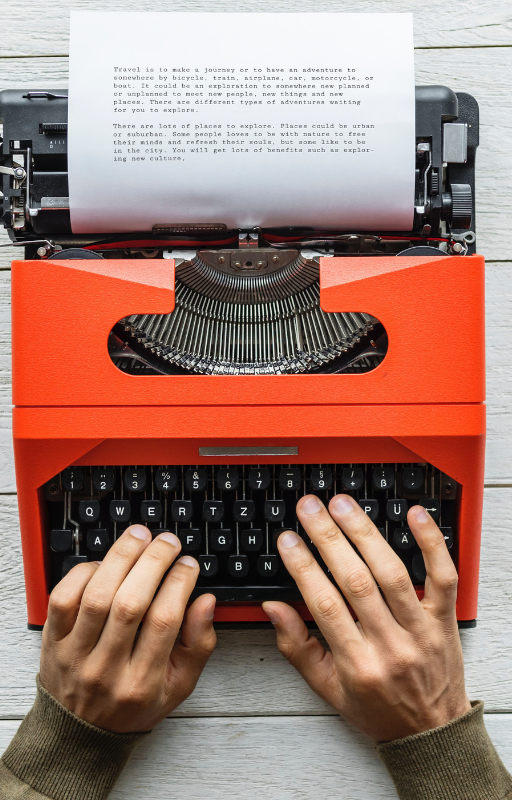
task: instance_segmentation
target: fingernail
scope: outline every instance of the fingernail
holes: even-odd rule
[[[176,547],[180,547],[180,541],[178,537],[174,534],[169,532],[165,532],[167,533],[160,534],[159,538],[163,540]]]
[[[278,615],[273,611],[275,610],[268,610],[264,609],[266,614],[273,625],[277,625],[279,623],[279,619]]]
[[[197,566],[197,562],[193,557],[189,556],[182,556],[182,557],[178,559],[178,563],[182,563],[186,565],[187,566],[195,568]]]
[[[414,516],[417,522],[421,524],[427,523],[429,521],[429,517],[426,511],[426,510],[421,507],[419,507],[414,510]]]
[[[141,525],[135,525],[131,526],[129,530],[131,535],[138,539],[147,540],[151,535],[148,529]]]
[[[334,509],[338,514],[343,515],[350,513],[354,510],[354,505],[353,501],[349,497],[341,495],[336,498],[333,503]]]
[[[304,513],[310,515],[318,513],[321,509],[320,503],[316,497],[309,497],[303,504],[300,510]]]
[[[209,621],[213,620],[215,610],[216,602],[217,601],[213,601],[206,609],[204,615],[205,620]]]
[[[287,548],[291,548],[298,544],[300,540],[298,535],[292,532],[286,532],[280,536],[279,541],[282,547]]]

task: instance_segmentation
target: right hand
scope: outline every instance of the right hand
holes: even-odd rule
[[[408,524],[423,553],[427,574],[424,598],[419,601],[405,566],[358,504],[349,496],[339,495],[330,500],[329,513],[315,496],[306,496],[299,501],[297,511],[300,521],[335,579],[337,586],[325,574],[302,539],[292,532],[281,533],[278,542],[279,551],[287,569],[295,580],[310,611],[330,647],[330,653],[311,635],[295,610],[282,602],[265,602],[263,607],[276,628],[279,649],[305,679],[313,690],[355,726],[378,741],[389,741],[438,727],[471,709],[464,685],[463,660],[455,610],[457,574],[442,534],[428,513],[419,505],[408,511]],[[349,602],[359,619],[355,622],[344,599]]]
[[[174,534],[164,533],[151,540],[151,531],[140,525],[132,525],[113,545],[102,562],[85,563],[75,566],[54,589],[50,597],[47,621],[43,631],[40,672],[41,683],[59,702],[76,715],[98,727],[119,733],[148,731],[186,699],[191,693],[216,643],[213,621],[215,598],[212,594],[201,595],[186,611],[186,606],[198,576],[199,564],[189,555],[175,561],[182,546]]]

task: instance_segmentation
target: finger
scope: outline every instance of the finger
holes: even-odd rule
[[[115,596],[120,586],[131,569],[151,541],[151,533],[146,527],[139,525],[132,525],[117,540],[107,553],[100,566],[88,584],[84,592],[73,634],[76,638],[81,648],[91,650],[97,643],[110,611]]]
[[[394,617],[403,627],[410,627],[421,623],[423,619],[422,609],[408,572],[403,562],[389,545],[365,512],[349,495],[337,495],[329,502],[329,512],[345,534],[357,548],[370,569],[384,595]],[[324,544],[327,552],[333,545],[332,538]],[[328,558],[324,557],[328,564]]]
[[[187,610],[185,616],[181,632],[181,637],[172,650],[168,664],[168,686],[173,689],[173,696],[180,695],[178,702],[182,702],[193,691],[202,672],[215,648],[217,639],[213,624],[213,619],[216,601],[215,595],[207,594],[197,598]]]
[[[343,692],[338,679],[332,654],[324,649],[316,637],[310,635],[306,625],[295,609],[282,602],[265,602],[261,605],[275,628],[276,632],[278,649],[306,681],[310,687],[314,691],[327,702],[339,710],[343,702]]]
[[[76,621],[84,591],[93,576],[98,568],[99,562],[87,562],[75,566],[56,586],[50,596],[49,600],[47,621],[44,627],[45,634],[56,640],[64,638],[72,629]]]
[[[447,548],[444,536],[432,518],[422,506],[413,506],[408,513],[408,523],[412,533],[423,554],[427,575],[425,583],[424,597],[421,603],[423,607],[437,616],[456,618],[456,602],[458,578],[456,568]]]
[[[142,553],[120,586],[113,600],[110,612],[99,640],[98,647],[114,652],[118,658],[128,657],[131,653],[139,625],[148,610],[165,575],[175,560],[181,548],[180,540],[171,532],[159,534]]]
[[[323,571],[305,544],[296,533],[290,531],[280,534],[278,541],[279,552],[286,568],[295,581],[312,615],[331,648],[339,650],[361,642],[361,635],[341,595]]]
[[[173,647],[184,617],[186,606],[196,582],[199,572],[198,562],[190,556],[183,556],[175,564],[166,577],[146,615],[131,660],[136,664],[146,663],[148,669],[161,667],[167,664]]]
[[[372,631],[381,635],[384,629],[396,624],[380,593],[371,571],[355,551],[323,505],[315,495],[303,497],[297,504],[297,514],[305,530],[319,550],[341,591],[356,614],[365,632]]]

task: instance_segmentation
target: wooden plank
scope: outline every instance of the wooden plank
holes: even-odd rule
[[[512,317],[512,287],[509,279],[510,263],[488,263],[487,268],[487,368],[488,422],[486,484],[512,484],[512,354],[508,344]],[[11,401],[10,372],[9,271],[0,272],[0,492],[15,492],[14,469],[12,459],[10,405]],[[454,331],[448,331],[447,336],[447,347],[449,350],[449,340]],[[470,332],[461,332],[461,334],[470,336]],[[453,330],[457,331],[455,319]]]
[[[500,0],[490,0],[484,6],[476,0],[466,0],[450,7],[441,0],[434,0],[429,4],[414,3],[413,7],[405,0],[382,2],[378,0],[346,0],[317,0],[313,10],[320,12],[414,12],[415,42],[417,47],[479,47],[511,44],[512,38],[511,21],[505,4]],[[0,16],[2,32],[2,52],[3,56],[61,54],[68,53],[69,9],[124,11],[140,11],[141,6],[138,0],[106,0],[100,3],[89,0],[48,0],[34,19],[33,9],[17,8],[15,13],[6,5]],[[227,11],[254,12],[269,11],[269,4],[264,0],[192,0],[176,0],[170,4],[167,0],[147,0],[143,8],[147,11]],[[308,0],[275,0],[270,9],[275,12],[308,12],[313,9]]]
[[[277,651],[273,630],[253,631],[219,631],[217,648],[194,693],[176,712],[177,716],[306,715],[333,714],[330,708],[316,697]],[[505,594],[506,581],[512,572],[512,532],[509,521],[512,516],[512,489],[486,489],[485,498],[479,620],[477,629],[462,632],[468,691],[471,698],[479,697],[486,701],[488,711],[512,711],[512,688],[510,684],[510,665],[512,661],[512,618]],[[26,713],[32,701],[35,675],[38,669],[40,634],[27,631],[16,497],[0,497],[0,512],[3,523],[0,553],[0,618],[2,622],[2,636],[0,640],[0,718],[18,717]]]
[[[137,747],[110,796],[111,800],[128,800],[143,797],[147,800],[161,800],[170,796],[198,800],[238,800],[242,797],[264,797],[269,800],[304,800],[319,796],[327,800],[396,800],[396,793],[389,775],[377,755],[373,742],[336,717],[295,717],[208,719],[167,719]],[[512,715],[486,714],[486,725],[500,755],[508,769],[512,769]],[[0,753],[4,750],[17,729],[18,721],[2,721],[0,725]]]

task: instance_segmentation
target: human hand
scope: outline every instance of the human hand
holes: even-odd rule
[[[374,739],[382,742],[401,738],[440,726],[471,709],[464,685],[463,659],[455,612],[457,574],[442,534],[428,513],[419,505],[408,511],[408,525],[423,553],[427,573],[424,598],[419,600],[403,563],[355,501],[347,495],[337,495],[329,504],[329,512],[315,496],[305,496],[297,505],[298,517],[332,574],[340,590],[327,577],[302,539],[292,532],[281,533],[278,542],[279,551],[286,567],[296,582],[309,609],[332,652],[326,651],[317,639],[309,634],[306,626],[295,610],[282,602],[265,602],[263,607],[276,628],[279,649],[318,695],[336,709],[340,715]],[[354,622],[343,595],[358,617]],[[357,554],[349,542],[356,546],[362,557]]]
[[[197,561],[189,556],[181,557],[163,579],[179,552],[181,545],[175,534],[163,533],[152,541],[150,530],[140,525],[132,525],[114,544],[101,563],[86,563],[75,566],[54,589],[50,597],[47,621],[43,631],[40,671],[41,684],[63,705],[75,714],[96,726],[118,733],[148,731],[190,695],[216,643],[212,620],[216,598],[210,594],[202,595],[184,612],[197,579],[199,568]],[[181,637],[176,642],[182,621]]]

